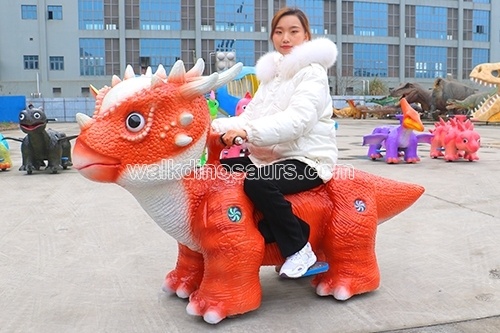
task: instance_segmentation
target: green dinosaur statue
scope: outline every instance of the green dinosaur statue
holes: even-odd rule
[[[473,110],[479,106],[490,97],[494,95],[498,91],[494,90],[489,92],[481,92],[473,94],[464,99],[460,100],[454,99],[448,99],[446,108],[449,110],[456,109],[460,109]]]
[[[374,98],[366,100],[366,103],[375,103],[383,106],[390,105],[396,105],[398,104],[400,99],[399,97],[394,97],[389,95],[381,98]]]
[[[71,147],[70,140],[77,136],[69,137],[64,133],[49,129],[45,130],[48,120],[42,108],[35,108],[31,106],[20,112],[19,117],[19,122],[21,130],[27,134],[23,140],[21,145],[22,159],[22,164],[19,171],[27,171],[27,174],[32,174],[33,170],[38,170],[45,165],[45,160],[49,161],[46,169],[50,169],[53,173],[57,173],[59,169],[64,169],[72,165],[71,156]]]

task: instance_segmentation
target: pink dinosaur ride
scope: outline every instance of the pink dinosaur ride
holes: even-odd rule
[[[226,158],[243,157],[249,155],[248,150],[245,143],[239,145],[234,145],[229,148],[222,150],[221,158]],[[246,106],[249,104],[252,99],[251,93],[246,92],[245,96],[239,100],[236,106],[235,115],[238,116],[242,114],[245,110]]]
[[[434,134],[430,142],[431,144],[430,157],[437,158],[443,156],[445,161],[455,161],[461,158],[471,161],[480,160],[476,153],[480,147],[480,136],[474,129],[473,123],[463,115],[456,115],[455,117],[450,119],[446,122],[441,118],[440,121],[435,123],[435,128],[429,131]]]
[[[74,148],[74,166],[84,176],[94,181],[116,183],[131,193],[154,221],[178,242],[178,259],[176,267],[164,278],[163,289],[190,300],[186,309],[189,315],[202,316],[207,323],[215,324],[227,317],[252,311],[260,306],[262,294],[259,276],[260,265],[279,265],[285,261],[275,243],[266,244],[257,227],[261,215],[246,196],[242,186],[244,174],[229,174],[219,165],[221,146],[218,135],[210,134],[210,118],[204,94],[231,80],[242,67],[239,63],[223,73],[203,77],[204,64],[201,59],[186,73],[182,60],[175,63],[168,76],[161,65],[154,75],[149,71],[143,76],[136,77],[131,67],[127,67],[123,80],[113,76],[111,88],[106,86],[99,90],[92,88],[96,98],[95,112],[92,118],[82,114],[76,116],[81,129]],[[391,180],[347,167],[338,167],[332,180],[314,190],[287,196],[298,216],[309,223],[311,228],[310,241],[319,261],[326,261],[330,267],[328,271],[315,276],[311,281],[319,296],[333,295],[337,300],[346,300],[354,295],[372,291],[379,287],[380,273],[375,254],[376,226],[411,206],[425,191],[420,185]],[[201,168],[196,161],[207,146],[209,153],[207,163]]]

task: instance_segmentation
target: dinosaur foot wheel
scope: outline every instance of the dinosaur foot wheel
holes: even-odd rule
[[[210,293],[206,293],[200,289],[191,294],[186,310],[189,315],[198,316],[202,316],[207,323],[216,324],[228,317],[232,317],[252,311],[260,307],[261,293],[254,290],[249,293],[241,292],[235,290],[230,293],[227,289],[225,293],[217,294],[213,294],[213,288],[207,285],[207,288],[202,290],[210,290]]]
[[[195,291],[197,290],[199,285],[201,281],[201,277],[191,276],[187,276],[180,274],[178,271],[174,270],[168,273],[163,282],[162,287],[162,291],[169,293],[174,293],[180,298],[186,299]]]
[[[195,293],[190,297],[190,301],[187,306],[186,310],[189,315],[196,316],[203,316],[203,319],[208,323],[212,324],[216,324],[223,320],[227,315],[226,311],[221,304],[223,302],[208,302],[200,297]]]
[[[316,293],[320,296],[325,296],[332,295],[335,299],[343,301],[348,299],[355,295],[372,291],[378,288],[379,284],[379,278],[362,281],[366,279],[356,280],[352,278],[339,279],[335,279],[319,276],[318,278],[313,280],[312,285],[316,287]]]
[[[176,287],[174,287],[165,280],[162,285],[162,290],[167,293],[175,293],[178,297],[183,299],[187,299],[189,296],[194,290],[190,290],[193,288],[191,288],[185,283],[180,284]]]
[[[416,163],[420,161],[420,158],[416,157],[410,157],[412,158],[407,158],[405,159],[406,163]]]

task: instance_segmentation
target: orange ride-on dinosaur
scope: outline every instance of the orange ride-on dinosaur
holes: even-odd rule
[[[187,314],[202,316],[206,322],[215,324],[227,317],[257,309],[261,304],[260,265],[281,265],[284,261],[275,243],[266,244],[256,225],[261,216],[243,192],[243,174],[229,174],[217,163],[222,148],[217,135],[210,133],[210,119],[204,94],[227,82],[238,73],[241,63],[222,73],[203,77],[204,63],[200,59],[191,70],[186,72],[182,61],[176,61],[168,76],[161,65],[154,75],[149,69],[145,75],[136,77],[130,65],[126,70],[123,81],[114,75],[111,88],[106,86],[98,91],[92,87],[96,97],[95,113],[92,118],[82,114],[76,115],[81,131],[74,148],[74,165],[83,176],[95,181],[116,183],[130,192],[154,221],[178,242],[178,259],[176,267],[164,278],[163,289],[189,299]],[[345,300],[356,294],[373,291],[379,287],[380,275],[375,253],[376,226],[409,207],[425,192],[421,186],[387,179],[350,168],[338,167],[332,180],[311,191],[288,196],[296,214],[311,225],[310,242],[319,260],[328,262],[330,269],[326,272],[315,276],[312,282],[317,294],[323,296],[332,295],[339,300]],[[201,169],[197,161],[208,143],[209,159]]]

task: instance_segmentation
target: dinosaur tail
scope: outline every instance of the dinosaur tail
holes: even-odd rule
[[[361,205],[373,203],[376,207],[376,212],[378,224],[385,222],[408,208],[424,193],[424,188],[420,185],[393,180],[372,174],[356,169],[342,167],[338,166],[335,171],[335,178],[332,184],[331,191],[337,194],[337,199],[334,203],[338,206],[345,205],[346,211],[350,210],[352,203]],[[358,209],[363,210],[363,207],[355,207]],[[338,193],[344,193],[339,196]],[[342,197],[341,201],[338,197]]]
[[[22,142],[23,142],[23,139],[19,138],[5,137],[3,138],[6,139],[15,141]]]
[[[377,211],[379,219],[379,225],[405,210],[415,203],[424,192],[425,191],[424,187],[416,184],[403,182],[384,178],[381,180],[375,181],[374,185],[377,199]]]

